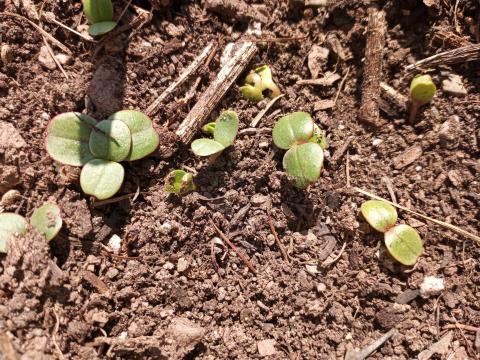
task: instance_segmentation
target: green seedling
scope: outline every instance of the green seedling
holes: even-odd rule
[[[264,98],[264,93],[268,92],[269,97],[273,99],[281,94],[279,87],[275,84],[272,78],[272,74],[271,70],[267,65],[263,65],[250,72],[247,76],[245,80],[245,84],[240,89],[241,94],[245,99],[258,102]]]
[[[215,122],[211,122],[206,124],[200,129],[206,134],[208,134],[213,135],[214,133],[215,128],[216,124]]]
[[[103,120],[96,125],[96,128],[102,131],[92,131],[89,141],[90,152],[97,158],[119,162],[125,160],[129,154],[131,149],[132,135],[128,126],[123,121],[117,120]]]
[[[57,235],[60,230],[62,226],[62,219],[60,215],[60,208],[54,204],[48,203],[43,205],[35,210],[30,218],[30,222],[36,229],[40,234],[44,235],[47,241],[51,240]]]
[[[193,182],[193,175],[189,173],[182,170],[174,170],[168,174],[165,185],[166,192],[170,193],[174,193],[178,195],[184,195],[191,192],[196,190],[196,186]]]
[[[99,36],[111,31],[116,26],[116,22],[113,21],[113,5],[111,0],[83,0],[83,7],[84,13],[86,17],[90,23],[89,31],[90,35],[95,36]]]
[[[12,236],[25,234],[27,230],[28,226],[27,221],[22,216],[12,213],[0,213],[0,253],[6,253],[8,248],[8,243]]]
[[[123,110],[113,114],[108,120],[119,120],[127,125],[131,134],[131,146],[130,151],[124,160],[131,161],[137,160],[146,157],[156,150],[159,144],[159,136],[157,132],[154,128],[151,119],[140,111],[132,110]]]
[[[414,123],[416,119],[417,113],[420,107],[430,102],[433,98],[436,92],[436,87],[429,75],[418,75],[413,78],[410,87],[410,97],[411,101],[409,121],[410,125]]]
[[[378,231],[384,233],[384,239],[387,250],[393,258],[402,264],[410,266],[415,264],[418,258],[423,252],[423,243],[417,231],[408,225],[402,224],[394,226],[398,217],[396,209],[389,204],[382,201],[374,200],[370,200],[362,204],[361,209],[362,215],[373,228]]]
[[[311,183],[315,182],[320,175],[324,160],[323,150],[326,144],[325,134],[314,124],[313,120],[309,114],[305,112],[294,112],[279,119],[275,125],[272,132],[273,140],[276,146],[287,151],[284,156],[283,161],[283,166],[286,172],[294,178],[296,187],[305,188]]]
[[[85,193],[96,197],[97,199],[102,200],[107,199],[114,195],[120,188],[123,182],[124,176],[124,169],[122,165],[116,162],[100,159],[93,159],[84,166],[80,175],[80,185]]]
[[[203,138],[195,140],[191,143],[191,148],[194,153],[199,156],[218,156],[223,150],[232,145],[236,137],[238,130],[239,122],[237,114],[233,111],[224,111],[216,121],[213,132],[214,139],[209,139]]]
[[[94,158],[89,147],[89,141],[92,130],[96,124],[96,120],[86,115],[72,112],[57,115],[52,119],[48,125],[47,129],[46,144],[46,150],[53,159],[63,164],[75,166],[81,166]]]

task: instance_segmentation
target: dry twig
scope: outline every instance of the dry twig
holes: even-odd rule
[[[260,111],[252,121],[250,125],[251,127],[255,128],[266,113],[276,102],[278,100],[284,96],[286,95],[284,94],[282,94],[272,99],[271,100],[265,107],[265,108]]]
[[[347,354],[345,356],[345,360],[363,360],[367,358],[371,354],[379,348],[388,340],[392,337],[397,334],[397,329],[393,328],[366,347],[359,351],[347,351]]]
[[[289,264],[290,263],[288,255],[284,246],[281,242],[279,238],[275,228],[272,221],[270,213],[268,213],[268,221],[271,231],[280,250],[283,256],[285,261]]]

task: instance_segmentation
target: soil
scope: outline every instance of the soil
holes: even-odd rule
[[[480,325],[480,247],[473,241],[400,210],[399,221],[416,227],[425,242],[425,252],[414,268],[402,268],[385,255],[381,235],[370,230],[358,214],[359,205],[367,199],[347,186],[347,162],[351,184],[390,199],[389,186],[400,203],[474,233],[480,233],[480,82],[478,62],[434,67],[430,73],[439,89],[433,103],[423,107],[414,126],[407,124],[408,114],[393,107],[381,113],[382,125],[374,130],[356,119],[360,103],[368,1],[339,1],[328,7],[303,7],[302,2],[281,0],[247,1],[236,17],[234,0],[225,10],[220,1],[156,1],[152,18],[135,30],[127,30],[113,37],[102,48],[44,19],[41,26],[70,50],[70,54],[52,44],[55,54],[66,53],[65,74],[38,61],[43,41],[39,32],[26,21],[5,13],[17,13],[37,23],[34,9],[53,14],[57,20],[73,28],[83,23],[80,1],[6,0],[0,4],[2,58],[0,62],[0,192],[17,189],[23,195],[3,204],[5,211],[14,211],[26,216],[47,200],[60,205],[65,223],[60,234],[48,244],[32,230],[13,242],[8,254],[0,257],[0,351],[6,359],[259,359],[343,359],[348,348],[363,348],[395,326],[399,332],[369,358],[374,359],[413,359],[445,335],[444,325]],[[327,131],[329,140],[324,169],[319,181],[305,190],[296,190],[281,168],[282,151],[273,147],[269,130],[243,135],[212,166],[175,142],[173,132],[220,69],[220,55],[228,42],[240,39],[253,21],[261,21],[262,38],[289,37],[288,41],[258,43],[259,51],[250,67],[269,64],[285,96],[263,117],[258,127],[269,129],[282,114],[300,110],[310,112],[318,125]],[[79,190],[77,169],[55,164],[44,149],[44,134],[49,119],[61,112],[80,111],[100,119],[122,108],[145,110],[211,40],[220,45],[192,100],[182,99],[196,77],[165,104],[153,119],[163,138],[159,151],[148,158],[126,165],[126,180],[118,195],[140,192],[137,196],[99,207]],[[439,0],[378,1],[386,13],[388,24],[383,81],[406,96],[411,76],[404,72],[406,65],[457,45],[448,40],[438,41],[440,30],[472,43],[478,42],[479,3],[475,1],[450,2]],[[454,329],[451,344],[433,359],[480,358],[480,348],[474,331]],[[243,130],[269,100],[254,104],[242,99],[235,84],[209,118],[214,120],[223,109],[237,110]],[[171,169],[194,169],[198,191],[180,198],[164,192],[164,179]],[[414,296],[425,276],[442,277],[446,288],[440,295],[425,299]],[[238,256],[220,245],[212,221],[247,255],[257,272],[253,275]],[[340,81],[328,86],[296,85],[299,79],[321,78],[329,70],[346,79],[335,103]],[[460,76],[467,93],[459,98],[442,91],[441,81],[454,74]],[[269,215],[291,259],[287,263],[270,232]],[[114,233],[123,239],[119,256],[108,250],[108,241]],[[323,55],[328,48],[328,58],[307,60],[311,50]],[[121,22],[126,24],[137,15],[130,6]],[[150,9],[148,1],[133,1],[134,5]],[[118,15],[127,2],[115,1]]]

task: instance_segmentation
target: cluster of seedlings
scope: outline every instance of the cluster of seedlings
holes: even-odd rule
[[[86,17],[90,24],[88,31],[90,35],[97,36],[105,34],[109,32],[114,29],[117,24],[113,19],[113,5],[111,0],[82,0],[83,6],[83,10]]]

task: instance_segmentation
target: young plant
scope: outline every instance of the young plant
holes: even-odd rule
[[[417,231],[408,225],[402,224],[394,226],[398,217],[396,209],[391,205],[382,201],[376,200],[369,200],[361,205],[361,213],[368,223],[377,231],[384,233],[384,239],[386,247],[391,256],[401,264],[410,266],[415,264],[418,258],[423,252],[423,243]]]
[[[212,123],[208,124],[208,131],[212,131],[214,139],[201,138],[193,141],[191,145],[191,148],[194,153],[199,156],[209,156],[218,157],[224,149],[232,145],[236,137],[238,130],[239,122],[237,114],[233,111],[224,111],[216,121],[213,127]]]
[[[13,213],[0,213],[0,253],[6,253],[8,248],[8,243],[13,236],[17,235],[21,235],[26,233],[28,225],[24,217]]]
[[[111,197],[119,190],[123,182],[124,170],[119,162],[124,160],[131,161],[140,159],[155,151],[159,144],[159,137],[149,118],[141,112],[133,110],[123,110],[114,114],[108,119],[97,123],[95,119],[81,114],[71,112],[59,115],[52,119],[47,127],[46,145],[47,151],[54,160],[68,165],[79,166],[84,166],[81,173],[80,182],[83,191],[101,200]]]
[[[172,170],[167,177],[165,185],[165,190],[169,193],[173,193],[179,195],[184,195],[196,190],[196,186],[193,182],[193,175],[189,173],[182,170]]]
[[[325,135],[314,123],[310,115],[305,112],[294,112],[283,117],[278,120],[273,129],[272,133],[274,144],[278,147],[287,151],[284,156],[283,161],[283,166],[286,172],[294,178],[295,184],[298,188],[305,188],[311,183],[315,182],[318,178],[322,169],[324,156],[323,151],[326,145]]]
[[[240,88],[241,94],[245,99],[258,102],[264,98],[264,92],[268,92],[269,97],[273,99],[281,94],[279,87],[275,84],[272,78],[272,74],[271,70],[266,64],[255,69],[249,73],[245,80],[245,85]]]
[[[83,4],[83,10],[86,17],[90,23],[89,31],[90,35],[95,36],[99,36],[111,31],[116,26],[116,22],[113,21],[113,5],[111,0],[82,0]]]
[[[430,102],[433,98],[436,92],[436,87],[429,75],[416,75],[412,80],[410,87],[410,98],[411,102],[409,119],[409,123],[412,124],[415,122],[418,110],[421,106],[426,104]]]

